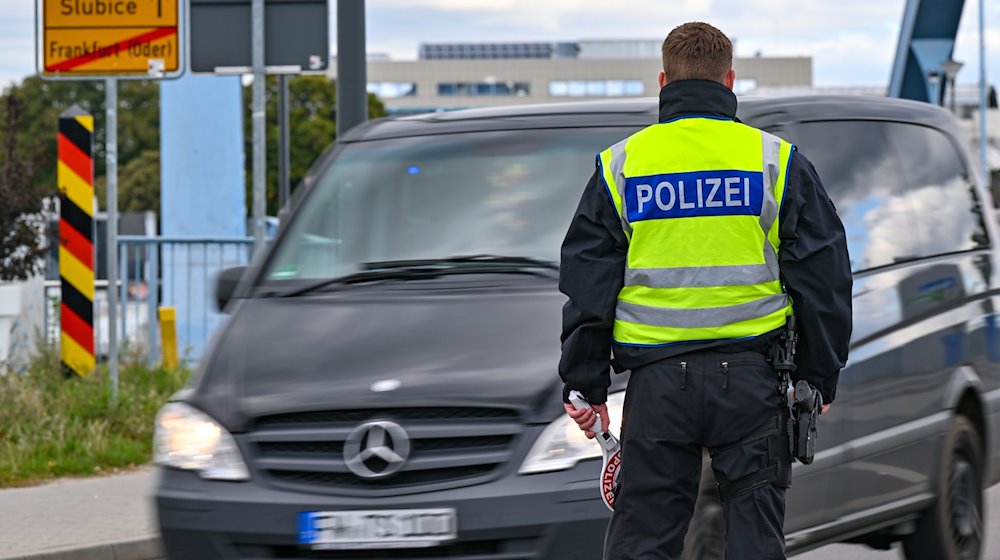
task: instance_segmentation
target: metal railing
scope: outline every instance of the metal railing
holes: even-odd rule
[[[118,352],[126,351],[143,354],[150,363],[158,361],[161,355],[158,315],[158,308],[165,306],[174,307],[176,311],[178,350],[181,357],[190,363],[199,358],[212,335],[225,318],[215,307],[215,280],[223,269],[248,264],[252,253],[253,239],[249,237],[166,237],[120,236],[118,240],[118,280],[112,283],[105,280],[96,281],[94,318],[95,349],[99,357],[106,357],[109,352],[108,304],[107,291],[112,284],[118,291]],[[46,281],[46,334],[51,342],[59,340],[59,319],[60,281]]]
[[[157,313],[159,307],[168,306],[176,309],[177,336],[180,355],[190,361],[199,358],[208,340],[222,322],[224,317],[215,307],[215,280],[223,269],[248,264],[252,252],[253,238],[169,237],[120,236],[118,241],[119,279],[119,338],[129,347],[141,348],[151,361],[156,361],[160,355]]]
[[[95,283],[93,322],[95,342],[95,352],[98,357],[106,357],[108,353],[108,301],[107,294],[108,280],[97,279]],[[46,340],[50,345],[57,346],[60,342],[61,280],[45,280],[44,285],[44,296],[45,300],[44,313],[44,327]]]

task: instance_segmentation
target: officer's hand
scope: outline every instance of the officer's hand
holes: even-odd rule
[[[824,404],[822,408],[821,414],[826,414],[829,412],[831,405],[832,404]]]
[[[572,404],[564,403],[564,407],[568,414],[578,425],[580,429],[584,431],[587,438],[591,439],[596,436],[596,432],[591,430],[598,415],[601,418],[602,428],[606,430],[610,423],[606,404],[595,405],[591,405],[592,409],[587,409],[577,410]]]

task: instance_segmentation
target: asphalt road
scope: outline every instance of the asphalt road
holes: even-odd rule
[[[830,545],[817,550],[805,553],[798,558],[817,560],[894,560],[903,558],[901,547],[897,546],[888,551],[880,551],[857,545]],[[986,495],[986,502],[987,521],[984,530],[987,542],[982,560],[1000,560],[1000,512],[1000,484],[990,489]]]

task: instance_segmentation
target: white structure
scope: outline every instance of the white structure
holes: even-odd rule
[[[660,40],[595,40],[570,43],[485,43],[425,44],[420,46],[420,59],[395,61],[369,57],[367,65],[368,89],[382,99],[390,113],[414,113],[463,108],[622,97],[657,96],[659,89],[656,78],[660,68]],[[812,59],[808,57],[754,57],[734,59],[734,66],[737,73],[737,92],[764,86],[791,86],[810,87],[812,83]],[[336,65],[330,65],[329,77],[336,80]]]
[[[0,285],[0,375],[9,370],[16,372],[22,371],[36,351],[40,336],[43,332],[47,303],[44,296],[44,280],[39,276],[24,282],[12,283]]]

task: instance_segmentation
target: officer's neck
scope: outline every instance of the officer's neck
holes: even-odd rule
[[[706,115],[734,119],[736,114],[737,99],[734,93],[723,84],[709,80],[692,80],[673,81],[669,83],[661,89],[659,99],[659,122],[664,122],[685,116],[696,115]]]

